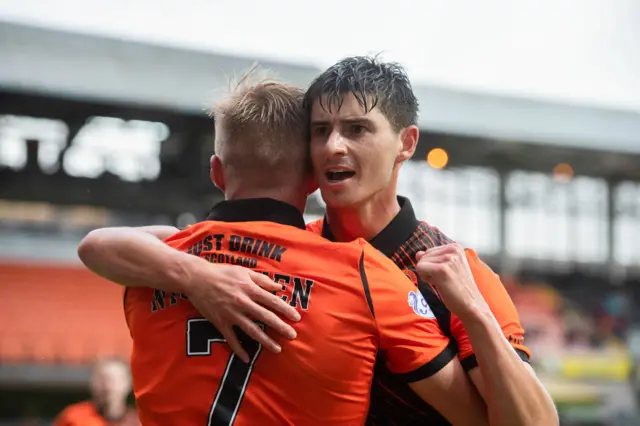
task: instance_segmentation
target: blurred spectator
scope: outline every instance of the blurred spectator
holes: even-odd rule
[[[615,336],[621,339],[625,338],[627,328],[628,328],[631,309],[630,308],[630,299],[625,290],[619,289],[606,295],[602,303],[601,309],[599,313],[598,324],[601,332]]]
[[[138,426],[139,422],[135,411],[127,405],[127,398],[131,390],[131,379],[127,364],[121,360],[113,358],[99,360],[94,367],[92,373],[90,385],[92,400],[78,403],[67,407],[57,418],[54,423],[55,426]]]

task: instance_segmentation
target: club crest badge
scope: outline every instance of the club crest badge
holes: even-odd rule
[[[413,310],[416,314],[422,317],[429,319],[434,319],[435,315],[432,310],[423,296],[420,292],[416,290],[417,291],[410,291],[408,295],[408,304]]]

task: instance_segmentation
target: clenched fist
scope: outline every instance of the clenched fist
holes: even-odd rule
[[[418,252],[417,257],[418,261],[417,270],[421,278],[435,287],[448,309],[457,316],[461,317],[490,311],[483,297],[478,289],[468,264],[465,252],[462,246],[456,243],[432,248],[425,252]]]

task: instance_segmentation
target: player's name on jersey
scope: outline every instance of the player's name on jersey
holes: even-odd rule
[[[288,248],[266,240],[232,234],[228,235],[220,233],[206,236],[187,248],[187,253],[203,258],[212,263],[222,263],[238,265],[260,270],[259,258],[269,259],[276,262],[281,262]],[[306,311],[309,305],[311,293],[314,284],[313,280],[280,273],[267,272],[262,272],[278,283],[282,285],[280,292],[274,292],[293,307]],[[155,289],[151,303],[151,312],[157,312],[169,307],[178,305],[180,300],[188,301],[188,297],[184,294],[170,293]]]
[[[191,246],[187,251],[190,254],[202,257],[212,263],[224,263],[240,265],[247,267],[254,268],[259,267],[258,260],[255,256],[266,258],[280,262],[287,248],[269,241],[244,236],[236,235],[215,234],[213,235],[208,235]],[[248,255],[249,257],[233,253],[240,253]]]
[[[282,273],[261,272],[282,286],[280,291],[273,292],[274,294],[279,295],[281,299],[293,307],[304,311],[308,311],[312,290],[315,282],[312,280]],[[184,294],[173,293],[155,289],[153,295],[151,302],[151,313],[161,311],[168,307],[176,306],[180,300],[188,301],[188,296]]]

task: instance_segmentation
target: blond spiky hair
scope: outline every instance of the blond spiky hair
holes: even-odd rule
[[[303,108],[304,91],[300,88],[277,81],[269,71],[263,70],[255,65],[240,78],[228,95],[214,104],[210,111],[216,123],[215,151],[224,164],[235,168],[246,166],[261,168],[287,166],[304,162],[308,153],[307,134],[308,119]]]

